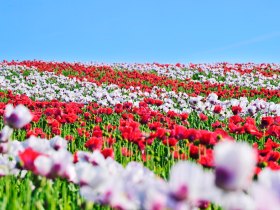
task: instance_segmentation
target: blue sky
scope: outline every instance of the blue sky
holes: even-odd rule
[[[232,62],[280,62],[280,0],[274,0],[138,0],[12,0],[0,0],[0,60],[21,60],[32,59],[41,60],[95,62],[132,62],[189,63],[225,61]]]

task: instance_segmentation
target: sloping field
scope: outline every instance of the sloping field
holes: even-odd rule
[[[0,209],[117,209],[125,210],[142,209],[152,210],[175,209],[236,209],[247,210],[280,209],[280,161],[280,64],[231,64],[227,63],[175,65],[167,64],[91,64],[33,61],[11,62],[3,61],[0,65],[0,112],[1,116],[0,151]]]

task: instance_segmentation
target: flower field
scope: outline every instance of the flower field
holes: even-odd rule
[[[102,64],[65,63],[36,61],[2,61],[0,65],[0,193],[0,209],[110,209],[131,210],[136,209],[159,210],[171,209],[180,210],[196,209],[261,210],[280,210],[280,64],[232,64],[226,63],[204,64],[133,64],[121,63],[108,65]]]

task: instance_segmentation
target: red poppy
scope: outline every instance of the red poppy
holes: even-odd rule
[[[90,138],[90,139],[86,141],[85,146],[87,148],[93,151],[96,150],[101,150],[102,146],[103,146],[103,142],[101,138],[94,137]]]
[[[208,118],[205,114],[201,113],[199,115],[200,120],[203,121],[207,121],[208,119]]]
[[[109,157],[114,158],[114,152],[112,148],[106,148],[101,151],[101,152],[104,157],[107,158]]]

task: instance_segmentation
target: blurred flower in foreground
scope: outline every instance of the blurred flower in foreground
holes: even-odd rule
[[[8,141],[10,138],[13,132],[13,128],[12,130],[9,126],[5,126],[0,133],[0,143],[3,143],[8,142]]]
[[[214,152],[215,172],[215,185],[222,189],[230,191],[246,189],[252,181],[252,179],[257,160],[257,155],[255,151],[246,143],[240,142],[236,142],[224,141],[226,142],[221,142],[215,146]]]
[[[169,183],[170,195],[173,200],[177,202],[183,202],[181,201],[187,202],[186,201],[194,206],[204,201],[206,202],[214,199],[214,197],[216,192],[214,182],[214,178],[212,173],[204,171],[201,166],[194,163],[188,162],[184,162],[182,161],[173,166],[171,170],[170,178]]]
[[[31,113],[28,108],[27,108],[23,105],[19,105],[14,108],[12,104],[8,104],[6,107],[4,117],[5,123],[9,126],[16,129],[21,128],[28,124],[32,119],[33,117]]]

